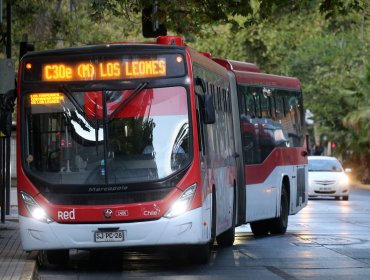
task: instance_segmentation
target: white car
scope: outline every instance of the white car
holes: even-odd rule
[[[349,183],[349,179],[344,171],[342,166],[338,160],[334,157],[322,156],[308,156],[308,193],[309,197],[315,197],[320,196],[329,197],[333,197],[338,200],[341,196],[343,200],[348,200],[349,196],[350,187]]]

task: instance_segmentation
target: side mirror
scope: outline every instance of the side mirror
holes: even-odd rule
[[[206,85],[205,81],[201,78],[200,77],[196,77],[195,80],[195,84],[196,86],[200,86],[204,94],[206,94]]]
[[[214,107],[213,100],[212,96],[208,95],[205,95],[204,98],[204,109],[203,122],[206,124],[214,124],[215,122],[215,111]]]
[[[215,110],[212,96],[207,94],[207,89],[205,81],[201,78],[200,77],[196,77],[194,82],[196,86],[200,86],[202,90],[203,94],[197,94],[199,98],[202,111],[202,115],[203,123],[206,124],[214,124],[215,122]]]
[[[352,173],[352,169],[350,168],[345,168],[344,172],[347,173]]]

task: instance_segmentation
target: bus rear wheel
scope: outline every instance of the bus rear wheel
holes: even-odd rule
[[[287,192],[284,185],[282,187],[281,199],[280,208],[280,216],[276,218],[271,220],[271,234],[283,234],[286,232],[288,224],[289,207],[288,198]]]
[[[251,222],[250,225],[252,232],[255,236],[259,236],[266,235],[269,233],[269,225],[268,220],[263,220],[261,221]]]

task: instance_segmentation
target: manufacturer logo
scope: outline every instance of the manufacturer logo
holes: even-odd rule
[[[89,187],[88,192],[113,192],[124,191],[128,190],[128,186],[110,186],[108,187]]]
[[[113,215],[113,211],[111,209],[108,209],[104,210],[103,214],[106,219],[110,219]]]
[[[57,214],[58,220],[75,220],[75,209],[70,210],[72,211],[58,211]]]

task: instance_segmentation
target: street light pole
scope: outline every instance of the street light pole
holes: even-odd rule
[[[5,223],[5,214],[9,215],[10,209],[10,165],[10,135],[3,135],[0,138],[0,185],[1,183],[0,192],[0,205],[1,209],[0,218],[2,223]],[[14,75],[14,68],[9,66],[13,66],[11,59],[11,1],[7,0],[6,3],[7,18],[6,39],[6,55],[7,59],[1,61],[2,68],[1,77],[1,97],[0,101],[3,102],[4,100],[4,95],[7,93],[9,85],[13,90],[15,83],[14,78],[9,81],[4,83],[9,76],[9,71],[12,71]],[[2,12],[3,8],[3,1],[1,0],[0,11]],[[6,110],[2,105],[0,110]],[[1,24],[2,22],[2,13],[1,14]],[[6,111],[2,112],[2,116]],[[4,39],[3,33],[1,36]]]
[[[9,136],[5,138],[5,142],[6,161],[5,159],[6,165],[5,183],[6,189],[6,214],[9,215],[10,213],[10,189],[11,181],[10,166],[11,156],[10,158],[11,148],[11,137]],[[12,53],[11,27],[12,16],[11,9],[11,1],[9,0],[7,2],[7,44],[6,51],[8,60],[9,59],[11,59]]]

